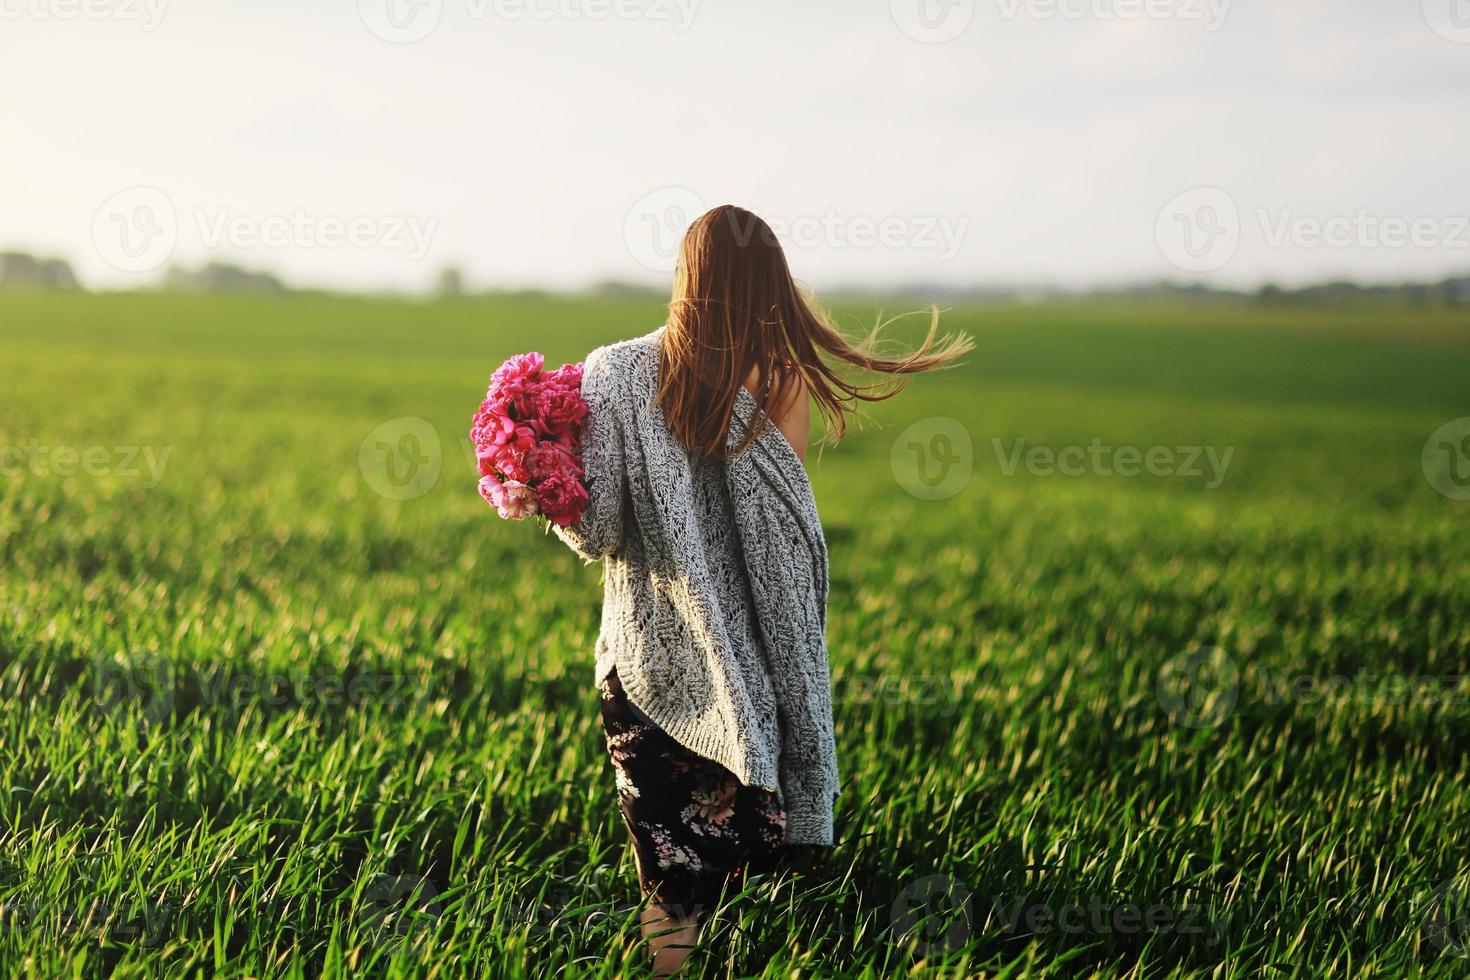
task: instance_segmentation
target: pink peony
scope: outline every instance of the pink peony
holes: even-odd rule
[[[571,476],[580,480],[582,473],[581,464],[571,449],[560,443],[548,441],[539,444],[530,455],[530,468],[534,479],[541,479],[554,473]]]
[[[490,461],[495,469],[509,479],[524,482],[531,479],[530,455],[538,445],[536,434],[530,425],[512,425],[510,433],[503,433],[497,441],[487,446]],[[485,465],[482,459],[482,473]]]
[[[539,503],[544,514],[554,524],[564,527],[571,526],[579,521],[588,501],[588,494],[580,479],[570,471],[556,471],[540,479],[537,490]]]
[[[511,480],[501,483],[491,476],[486,476],[479,482],[479,490],[482,497],[495,507],[502,518],[515,521],[522,520],[538,512],[536,495],[530,486],[518,481]]]
[[[520,520],[539,512],[558,525],[568,526],[580,520],[588,500],[578,448],[588,409],[581,395],[582,364],[569,364],[546,373],[543,356],[533,352],[511,357],[496,370],[472,422],[470,433],[481,477],[479,492],[505,519]]]
[[[513,356],[505,361],[493,374],[491,380],[491,390],[504,385],[514,383],[516,379],[535,379],[540,375],[544,366],[544,357],[537,351]]]
[[[587,413],[587,406],[578,389],[557,385],[544,385],[538,391],[536,397],[536,413],[547,429],[547,435],[570,447],[578,444],[580,429]]]
[[[574,362],[561,367],[544,375],[545,383],[580,392],[584,371],[583,364],[579,362]]]

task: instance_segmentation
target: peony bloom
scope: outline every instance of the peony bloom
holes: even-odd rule
[[[588,494],[579,477],[571,470],[552,472],[543,478],[538,484],[538,499],[542,512],[552,523],[562,527],[572,526],[579,521],[588,501]]]
[[[555,385],[543,385],[537,392],[535,401],[537,416],[543,421],[549,436],[570,446],[577,445],[579,432],[587,413],[587,406],[578,389]]]
[[[502,430],[494,442],[485,447],[493,468],[506,478],[524,483],[531,480],[530,455],[538,445],[536,434],[530,425],[510,425],[509,431]]]
[[[470,433],[480,474],[479,492],[505,519],[518,520],[539,513],[560,526],[570,526],[580,520],[588,500],[578,448],[588,409],[581,395],[582,364],[569,364],[545,373],[543,356],[533,352],[511,357],[494,372],[485,397],[473,419]]]
[[[530,455],[530,468],[534,479],[538,480],[554,473],[574,476],[579,480],[582,475],[581,464],[571,449],[558,442],[545,441],[539,444]]]
[[[494,373],[491,380],[491,389],[521,378],[534,379],[541,374],[544,364],[544,357],[537,351],[513,356],[505,361]]]
[[[545,383],[575,391],[580,393],[584,371],[582,363],[578,362],[564,365],[544,375]]]
[[[479,482],[480,495],[496,508],[502,518],[517,521],[536,514],[538,510],[535,492],[527,485],[518,481],[509,480],[502,483],[491,476],[486,476]]]

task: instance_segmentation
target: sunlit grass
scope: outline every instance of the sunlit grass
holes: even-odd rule
[[[1470,894],[1470,683],[1470,505],[1437,494],[1421,471],[1420,450],[1435,427],[1470,412],[1470,318],[1446,313],[1298,313],[1216,308],[1066,306],[951,311],[945,322],[977,337],[968,366],[918,382],[810,467],[832,550],[831,645],[844,793],[838,811],[841,842],[822,867],[755,883],[712,923],[701,957],[719,975],[1209,975],[1464,975],[1470,947],[1455,926]],[[503,525],[478,499],[461,444],[488,371],[508,353],[536,347],[555,363],[658,325],[658,304],[520,299],[436,304],[325,298],[53,297],[0,295],[0,446],[37,451],[0,480],[0,958],[6,973],[253,976],[626,974],[641,969],[634,876],[600,739],[590,665],[598,621],[598,573],[530,525]],[[1021,437],[1030,445],[1234,450],[1217,489],[1192,476],[1007,473],[1001,456]],[[388,500],[359,466],[361,444],[375,426],[420,417],[439,438],[442,476],[423,496]],[[922,501],[890,453],[898,433],[937,417],[958,419],[971,444],[955,496]],[[1183,653],[1205,645],[1223,650],[1237,672],[1228,707],[1183,718],[1158,681]],[[58,473],[56,448],[107,450],[100,473]],[[120,471],[131,449],[152,448],[156,482]]]

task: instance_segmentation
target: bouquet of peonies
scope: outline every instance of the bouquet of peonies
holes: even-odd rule
[[[580,392],[583,370],[582,363],[568,364],[553,371],[545,372],[543,355],[533,352],[511,357],[494,372],[486,396],[474,418],[471,434],[481,476],[479,494],[507,520],[521,520],[539,513],[558,526],[572,526],[580,520],[588,500],[579,452],[581,427],[588,410]]]

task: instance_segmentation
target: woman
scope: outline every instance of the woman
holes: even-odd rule
[[[747,870],[773,870],[790,847],[833,845],[832,813],[838,784],[826,649],[827,553],[805,467],[810,398],[815,399],[834,441],[855,401],[885,398],[898,390],[845,380],[830,361],[895,376],[940,367],[970,348],[967,337],[936,339],[936,323],[917,352],[893,359],[849,343],[803,299],[770,227],[749,211],[727,206],[711,210],[692,225],[683,243],[667,325],[646,336],[598,349],[586,358],[582,392],[590,408],[582,445],[590,502],[580,524],[557,531],[585,559],[604,561],[604,604],[595,660],[604,729],[624,821],[632,837],[642,891],[649,902],[642,918],[658,973],[677,971],[697,935],[698,921]]]

